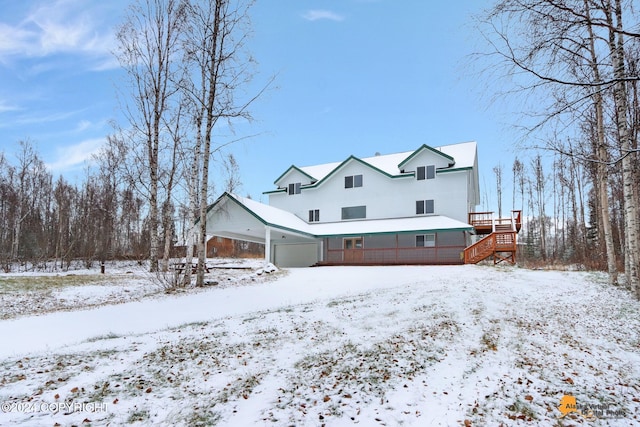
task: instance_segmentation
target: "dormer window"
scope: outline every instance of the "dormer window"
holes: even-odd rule
[[[435,165],[429,165],[427,166],[421,166],[417,168],[417,180],[434,179],[435,177]]]
[[[363,176],[360,174],[361,175],[345,176],[345,188],[363,187]]]
[[[300,194],[301,190],[301,183],[292,183],[288,185],[288,193],[289,195]]]

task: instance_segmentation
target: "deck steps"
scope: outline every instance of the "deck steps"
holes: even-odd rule
[[[477,242],[464,249],[464,264],[475,264],[492,256],[495,264],[505,261],[515,264],[516,246],[516,231],[496,231],[486,236]]]
[[[495,264],[505,261],[515,264],[516,256],[516,236],[521,227],[521,211],[514,210],[509,218],[493,218],[493,212],[473,212],[469,213],[469,224],[473,225],[477,235],[486,235],[482,239],[466,248],[464,251],[464,260],[465,264],[475,264],[492,256]]]

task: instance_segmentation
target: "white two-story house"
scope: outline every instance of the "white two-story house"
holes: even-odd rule
[[[351,156],[340,162],[305,167],[291,166],[275,180],[276,189],[266,192],[269,198],[268,205],[227,193],[223,194],[209,209],[207,228],[209,234],[265,244],[265,259],[280,266],[296,266],[350,264],[449,264],[462,262],[461,253],[469,243],[473,228],[468,222],[468,212],[474,212],[479,202],[479,191],[476,142],[468,142],[438,147],[424,145],[413,151],[362,158]]]

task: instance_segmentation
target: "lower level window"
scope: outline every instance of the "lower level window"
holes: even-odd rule
[[[343,207],[342,210],[342,217],[341,215],[342,220],[357,219],[361,219],[366,218],[366,206],[356,206],[352,207]]]
[[[416,247],[435,247],[435,234],[426,234],[424,235],[416,235]]]
[[[320,221],[319,216],[319,210],[317,209],[313,210],[309,210],[309,222],[316,222]]]

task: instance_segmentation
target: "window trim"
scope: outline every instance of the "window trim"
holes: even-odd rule
[[[344,177],[345,179],[344,187],[345,189],[363,187],[363,175],[361,174],[357,174],[355,175],[349,175]]]
[[[435,165],[428,165],[424,166],[418,166],[416,172],[416,179],[419,180],[426,180],[435,179]]]
[[[300,194],[301,192],[301,183],[299,182],[295,182],[297,183],[292,183],[288,184],[287,194],[290,195]]]
[[[341,220],[353,220],[366,219],[366,205],[363,205],[359,206],[354,206],[342,207],[341,210]],[[362,209],[363,216],[354,216],[346,217],[345,213],[350,209],[352,210],[357,209]]]
[[[419,234],[415,236],[415,241],[416,247],[426,247],[424,248],[431,247],[435,247],[436,245],[436,234],[434,233],[428,233],[424,234]],[[420,239],[422,240],[422,245],[418,244]]]
[[[433,199],[427,199],[423,200],[417,200],[416,203],[416,215],[431,215],[435,214],[435,200]],[[431,207],[431,209],[429,212],[428,207],[430,203]]]
[[[426,168],[426,178],[427,180],[431,179],[435,179],[435,165],[427,165]]]

